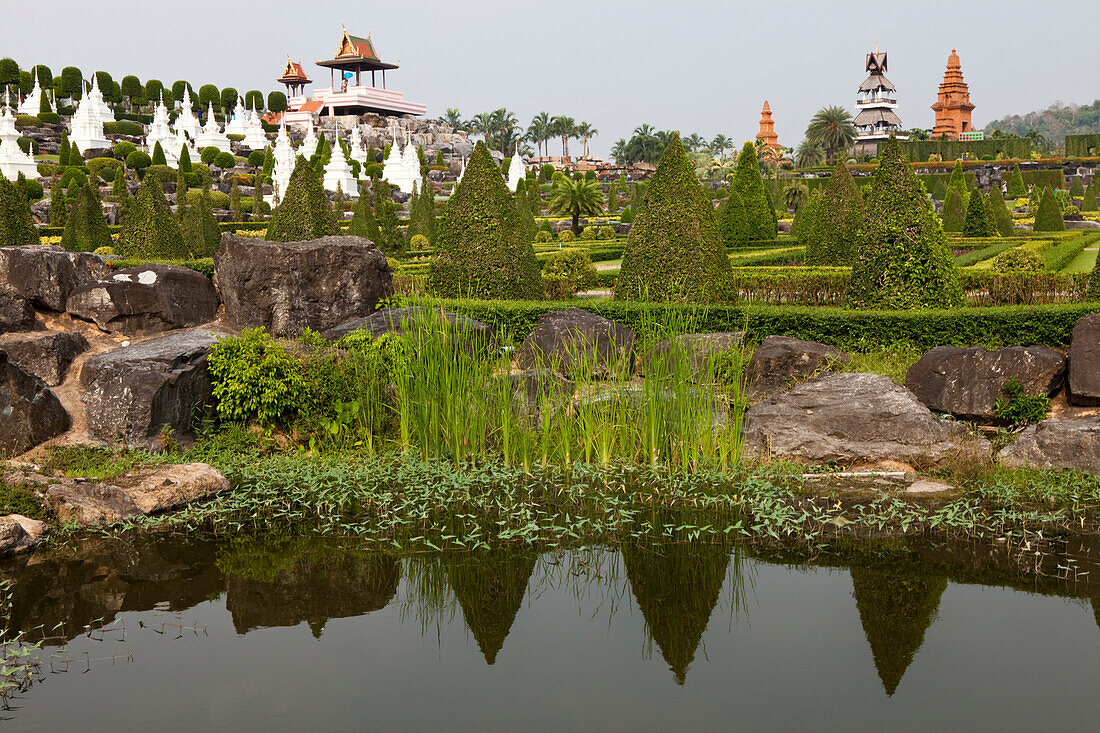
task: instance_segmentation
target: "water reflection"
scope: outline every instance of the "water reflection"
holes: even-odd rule
[[[444,557],[447,580],[462,610],[463,619],[488,664],[494,664],[520,608],[536,562],[536,554],[528,552],[494,549],[477,551],[467,554],[450,553]]]

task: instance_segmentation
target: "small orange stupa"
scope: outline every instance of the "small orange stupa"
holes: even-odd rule
[[[774,123],[768,101],[765,101],[762,110],[758,133],[756,138],[762,140],[765,148],[776,150],[782,149],[778,142],[778,137],[774,130]]]
[[[953,48],[948,60],[943,82],[939,86],[938,99],[931,107],[935,112],[935,124],[932,133],[933,138],[946,137],[950,139],[959,139],[960,133],[972,132],[971,115],[975,106],[970,102],[968,85],[964,81],[959,57]]]

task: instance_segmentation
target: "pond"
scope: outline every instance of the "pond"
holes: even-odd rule
[[[690,545],[583,549],[544,553],[504,550],[399,557],[310,539],[201,542],[143,536],[129,539],[91,538],[73,546],[4,562],[0,577],[13,582],[10,627],[46,636],[41,678],[11,701],[3,725],[15,730],[478,730],[950,730],[1095,729],[1100,719],[1100,588],[1084,582],[1045,584],[1017,576],[992,576],[909,554],[846,565],[776,559],[740,545]]]

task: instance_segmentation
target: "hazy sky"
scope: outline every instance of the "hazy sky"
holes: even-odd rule
[[[109,71],[116,80],[129,73],[170,83],[177,79],[269,92],[289,54],[326,87],[329,73],[312,62],[333,56],[343,23],[355,35],[371,34],[380,57],[401,62],[401,69],[387,75],[387,85],[428,106],[431,117],[457,106],[465,117],[502,106],[514,111],[524,125],[540,110],[591,122],[601,133],[590,145],[601,156],[641,123],[712,137],[720,131],[739,143],[755,135],[762,101],[769,99],[781,144],[797,146],[811,114],[824,105],[839,104],[853,110],[856,90],[864,78],[864,56],[876,43],[889,53],[889,77],[898,88],[900,116],[907,127],[932,127],[932,105],[952,46],[957,48],[972,96],[975,128],[1009,113],[1022,113],[1054,103],[1090,103],[1100,96],[1100,46],[1093,35],[1100,24],[1100,2],[1093,0],[973,2],[788,2],[620,1],[391,0],[387,2],[152,0],[38,0],[6,15],[1,55],[12,55],[23,67],[42,62],[55,70],[75,64],[88,76],[94,68]]]

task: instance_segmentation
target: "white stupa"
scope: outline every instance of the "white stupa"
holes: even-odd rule
[[[78,104],[77,108],[70,121],[70,142],[77,147],[82,154],[90,149],[106,149],[112,147],[112,143],[106,139],[104,132],[104,123],[93,96],[93,92],[89,92]],[[93,86],[93,91],[97,91],[97,87]],[[102,102],[101,95],[98,100]]]
[[[334,148],[329,162],[326,166],[322,183],[325,190],[336,191],[338,184],[346,196],[354,198],[358,197],[359,191],[358,182],[353,175],[339,143]]]
[[[361,174],[365,169],[367,162],[367,151],[361,146],[361,137],[357,128],[350,134],[349,150],[350,156],[352,160],[357,161],[360,165]]]
[[[29,179],[38,177],[37,164],[32,155],[23,152],[18,145],[19,133],[16,127],[16,122],[8,105],[10,98],[6,91],[4,111],[0,119],[0,175],[14,182],[20,172]]]
[[[188,156],[191,161],[198,161],[200,156],[193,143],[184,132],[179,128],[170,142],[172,155],[176,158],[176,165],[182,156],[182,151],[186,147],[188,151]],[[161,143],[167,157],[169,153],[169,148],[163,143]]]
[[[397,139],[395,126],[389,155],[385,162],[384,171],[384,177],[390,184],[404,193],[411,195],[414,184],[420,180],[420,170],[419,157],[407,139],[403,152],[400,148]]]
[[[81,105],[88,105],[90,115],[99,120],[101,124],[115,120],[114,114],[105,102],[101,91],[98,86],[98,79],[97,74],[93,71],[91,87]]]
[[[34,82],[34,86],[31,92],[18,107],[18,113],[22,115],[37,115],[40,109],[43,92],[35,69]],[[46,95],[46,102],[51,112],[55,109]]]
[[[273,152],[274,166],[272,173],[273,185],[273,197],[276,204],[280,201],[287,188],[296,160],[296,156],[285,127],[285,122],[280,127]]]
[[[230,141],[221,130],[217,122],[212,108],[212,104],[208,104],[207,120],[205,125],[195,140],[195,146],[200,152],[208,147],[214,147],[223,152],[231,152]]]
[[[519,181],[525,178],[526,174],[526,170],[521,155],[517,149],[511,159],[507,175],[506,182],[509,189],[514,194],[518,186]]]
[[[226,124],[224,132],[227,135],[233,134],[243,136],[247,134],[248,124],[248,115],[244,108],[239,94],[237,100],[231,120]]]
[[[255,111],[251,111],[249,115],[243,146],[251,150],[262,150],[266,148],[268,144],[268,140],[262,126],[261,118]]]
[[[298,152],[304,157],[308,158],[314,154],[318,143],[318,140],[315,134],[311,116],[307,124],[307,131],[305,137],[299,147]]]
[[[196,139],[201,133],[201,125],[194,113],[188,87],[184,85],[184,97],[182,102],[181,111],[176,121],[175,126],[177,132],[182,131],[186,133],[192,140]]]
[[[162,94],[160,100],[155,110],[153,119],[147,131],[145,145],[147,153],[152,156],[156,145],[159,141],[168,165],[174,167],[178,166],[178,154],[176,138],[170,128],[168,111],[163,102]]]

